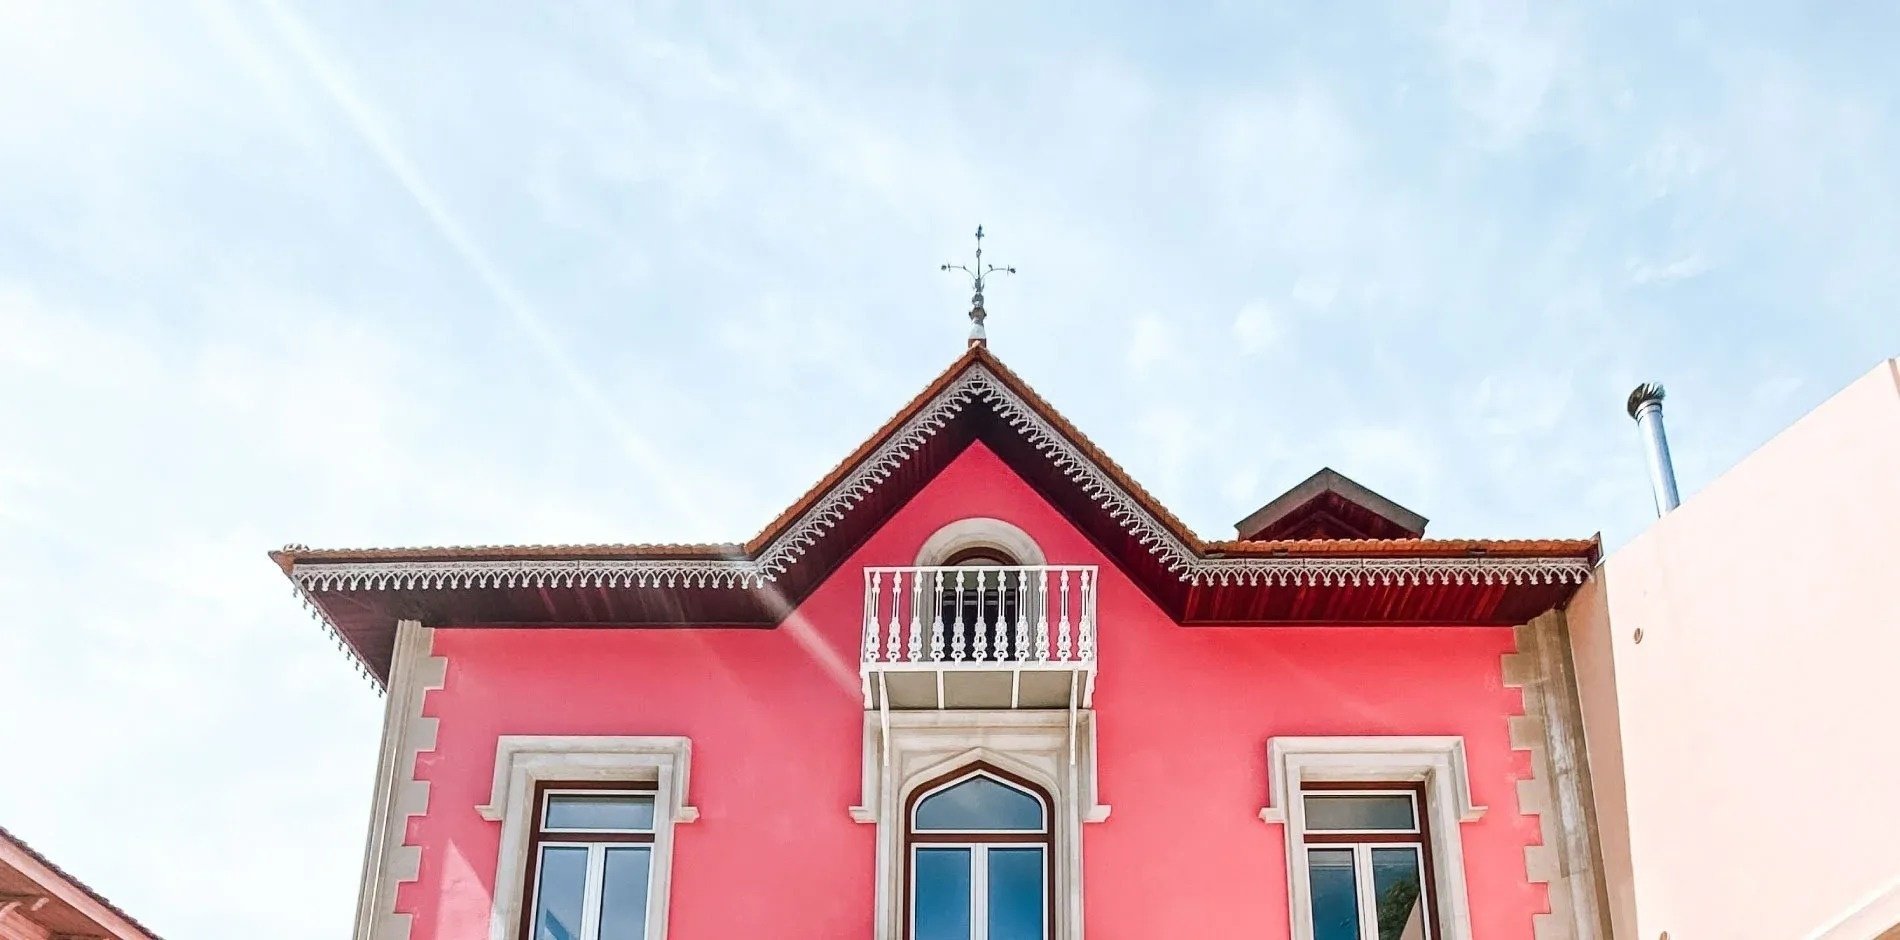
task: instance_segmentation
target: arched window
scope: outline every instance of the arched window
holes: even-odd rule
[[[1046,940],[1051,913],[1049,885],[1052,878],[1053,833],[1048,795],[1026,781],[980,763],[920,787],[907,806],[905,835],[908,876],[908,940]]]
[[[959,624],[972,635],[973,644],[982,646],[981,655],[973,648],[972,659],[1018,660],[1018,632],[1028,625],[1022,622],[1022,614],[1031,606],[1026,603],[1027,584],[1016,569],[1021,563],[1006,552],[984,546],[963,549],[945,559],[943,567],[970,571],[947,572],[937,602],[937,613],[952,634],[960,633]],[[1025,653],[1030,643],[1023,643]]]

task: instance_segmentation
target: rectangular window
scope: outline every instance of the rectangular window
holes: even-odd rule
[[[1422,784],[1327,784],[1306,782],[1301,797],[1305,825],[1301,837],[1306,857],[1312,910],[1313,940],[1432,940],[1435,936],[1429,839]]]
[[[647,929],[649,897],[651,893],[655,811],[655,797],[651,788],[618,783],[610,788],[554,783],[537,787],[535,829],[528,853],[533,865],[522,935],[526,940],[645,940]]]

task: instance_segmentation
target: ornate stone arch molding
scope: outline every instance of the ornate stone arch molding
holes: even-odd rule
[[[1046,557],[1037,542],[1026,532],[1013,524],[991,517],[972,517],[947,524],[931,535],[919,549],[914,564],[918,566],[940,566],[953,556],[970,549],[991,549],[1002,553],[1020,565],[1035,566],[1047,564]]]
[[[903,935],[905,886],[902,882],[904,808],[914,792],[956,771],[983,763],[1043,788],[1053,802],[1051,820],[1054,836],[1052,895],[1056,901],[1051,940],[1079,940],[1082,936],[1082,825],[1106,820],[1110,808],[1097,800],[1093,712],[1081,710],[1072,726],[1068,711],[971,711],[892,712],[888,740],[875,713],[866,713],[861,802],[850,810],[855,821],[877,825],[876,940],[899,940]]]

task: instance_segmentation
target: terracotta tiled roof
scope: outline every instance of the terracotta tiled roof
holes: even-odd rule
[[[981,345],[973,345],[931,381],[928,385],[802,495],[763,528],[744,547],[755,554],[795,522],[827,493],[854,470],[897,430],[940,395],[975,361],[994,362]]]
[[[1389,557],[1400,556],[1443,557],[1491,553],[1540,557],[1569,557],[1596,550],[1596,540],[1537,540],[1317,539],[1258,541],[1208,541],[1201,538],[1031,387],[983,346],[973,346],[795,501],[745,543],[607,543],[444,546],[317,549],[293,545],[270,554],[286,570],[295,563],[457,560],[569,559],[586,560],[637,559],[743,559],[753,557],[839,483],[905,423],[926,407],[973,363],[982,363],[1079,449],[1184,544],[1204,554],[1266,556],[1289,553],[1305,555]]]
[[[1137,482],[1118,464],[1083,434],[1011,370],[983,348],[979,347],[974,350],[982,361],[1062,434],[1067,437],[1124,490],[1155,518],[1188,545],[1200,545],[1200,539],[1164,505]]]
[[[591,543],[587,544],[546,544],[316,549],[294,545],[269,553],[285,571],[298,562],[350,562],[460,560],[559,559],[601,560],[605,559],[742,558],[748,556],[746,547],[731,543]]]
[[[1311,556],[1424,557],[1459,557],[1495,554],[1516,557],[1576,557],[1594,554],[1601,545],[1595,538],[1578,540],[1388,539],[1319,539],[1204,542],[1200,546],[1204,553],[1237,556],[1268,556],[1288,553]]]
[[[852,548],[971,441],[982,440],[1072,518],[1165,609],[1205,622],[1223,619],[1311,619],[1400,616],[1390,599],[1332,608],[1318,602],[1235,603],[1187,575],[1193,565],[1239,560],[1447,562],[1472,558],[1474,570],[1501,570],[1493,562],[1555,563],[1565,574],[1557,581],[1531,579],[1532,587],[1473,592],[1469,608],[1440,603],[1437,595],[1416,597],[1414,620],[1532,616],[1563,600],[1600,552],[1597,540],[1288,539],[1272,541],[1204,541],[984,346],[972,346],[754,537],[741,544],[597,544],[316,550],[294,545],[271,554],[374,675],[383,673],[397,618],[436,623],[599,623],[632,625],[693,624],[770,627],[842,562]],[[619,582],[615,594],[593,581],[563,593],[560,569],[546,582],[485,573],[473,579],[402,572],[400,564],[437,562],[578,563],[678,561],[730,587],[760,584],[731,574],[733,562],[769,566],[753,575],[774,582],[748,601],[727,591],[717,598],[683,590],[693,579]],[[325,565],[398,565],[388,581],[355,571],[325,582]],[[982,394],[946,411],[946,396],[980,367]]]
[[[139,931],[151,940],[162,940],[159,936],[84,882],[75,877],[21,839],[0,826],[0,840],[12,845],[66,883],[77,889]]]

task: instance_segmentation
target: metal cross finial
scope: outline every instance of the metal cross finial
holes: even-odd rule
[[[973,288],[972,307],[968,315],[974,324],[969,339],[971,346],[986,343],[984,323],[987,315],[984,306],[984,291],[987,279],[993,273],[1015,274],[1017,270],[1012,266],[984,265],[982,241],[985,236],[980,224],[975,233],[976,242],[975,261],[972,266],[945,264],[939,268],[943,271],[962,271],[971,278]]]

